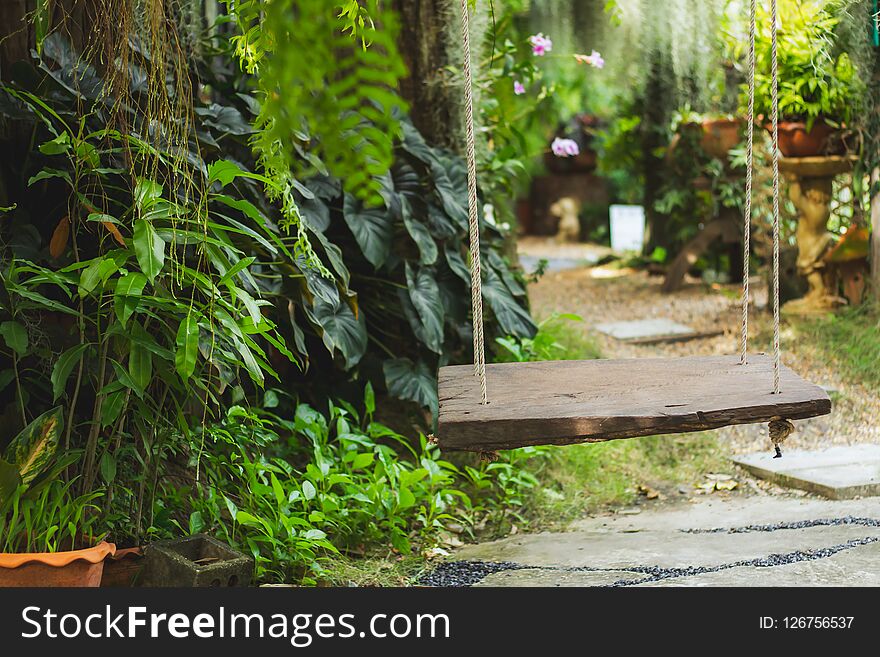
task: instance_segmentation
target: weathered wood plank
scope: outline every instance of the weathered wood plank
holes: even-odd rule
[[[439,375],[440,408],[437,435],[441,448],[452,450],[487,451],[542,444],[566,444],[711,429],[729,425],[766,422],[775,417],[801,419],[830,413],[831,403],[826,392],[783,366],[779,396],[772,393],[772,360],[764,355],[752,355],[746,365],[741,365],[737,356],[602,360],[495,364],[486,366],[490,404],[481,405],[478,381],[471,365],[441,367]]]

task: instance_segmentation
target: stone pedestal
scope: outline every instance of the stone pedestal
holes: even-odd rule
[[[783,306],[782,310],[787,313],[796,314],[824,313],[834,309],[844,302],[837,295],[825,263],[824,257],[836,239],[826,230],[827,222],[830,216],[833,180],[838,175],[851,171],[856,158],[851,156],[817,156],[800,158],[780,158],[780,168],[788,182],[788,194],[798,211],[798,222],[796,236],[798,250],[797,271],[808,281],[808,291],[804,297],[790,301]]]

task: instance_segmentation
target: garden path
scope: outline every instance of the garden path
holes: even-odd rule
[[[740,494],[703,494],[675,503],[644,505],[585,518],[572,524],[567,531],[512,535],[501,540],[464,547],[426,578],[426,583],[440,585],[519,586],[726,586],[880,585],[880,498],[840,501],[819,499],[800,491],[789,491],[740,473]],[[554,263],[553,242],[532,240],[519,247],[533,258],[551,258],[547,273],[529,289],[534,314],[540,319],[556,312],[576,313],[584,319],[583,328],[609,358],[737,353],[739,334],[739,286],[690,282],[680,291],[667,296],[660,293],[661,278],[626,268],[586,266],[571,256],[571,247]],[[835,406],[831,416],[802,421],[785,445],[790,449],[814,449],[832,444],[880,443],[880,417],[867,387],[848,381],[824,361],[809,343],[797,339],[788,325],[783,332],[783,358],[796,372],[830,389]],[[596,323],[664,317],[692,326],[699,332],[722,329],[721,335],[688,341],[648,345],[626,344],[591,330]],[[741,426],[719,430],[730,455],[769,449],[765,426]],[[754,351],[768,350],[770,334],[766,287],[754,280],[756,312],[752,314]]]

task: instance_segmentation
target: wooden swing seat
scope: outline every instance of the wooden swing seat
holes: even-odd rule
[[[439,411],[437,439],[442,449],[485,452],[542,444],[563,445],[662,434],[702,431],[730,425],[769,422],[772,418],[801,419],[830,414],[831,402],[825,391],[783,366],[780,371],[780,394],[772,394],[773,361],[768,355],[750,355],[747,365],[741,365],[738,356],[630,359],[489,364],[486,368],[490,404],[481,404],[479,380],[470,364],[442,367],[439,373]]]

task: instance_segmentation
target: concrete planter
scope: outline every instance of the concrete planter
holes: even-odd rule
[[[147,546],[145,550],[145,564],[143,574],[143,586],[154,587],[222,587],[249,586],[253,573],[254,564],[251,558],[235,551],[225,544],[207,535],[199,534],[180,539],[157,542]]]

